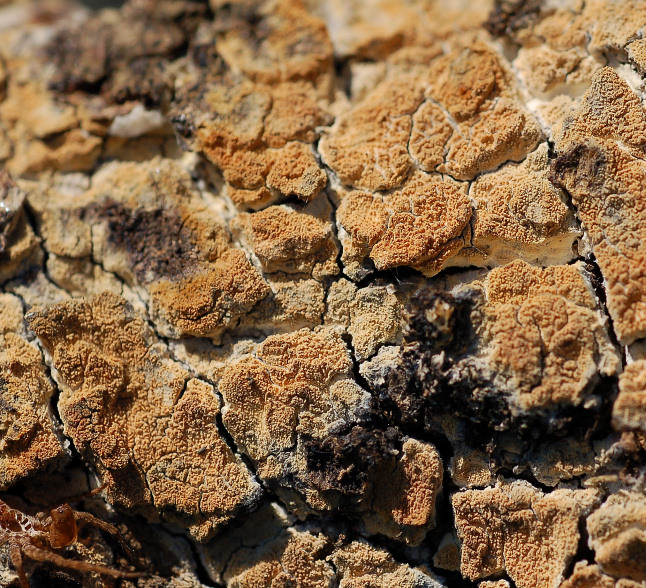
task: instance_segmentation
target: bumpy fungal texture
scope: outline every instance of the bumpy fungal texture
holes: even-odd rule
[[[566,204],[564,195],[549,181],[548,146],[544,142],[519,165],[509,164],[498,171],[482,175],[472,184],[469,195],[476,203],[472,244],[473,248],[463,252],[472,263],[477,263],[474,258],[482,255],[485,263],[504,264],[519,258],[542,266],[564,264],[575,256],[574,243],[579,235],[572,213]]]
[[[232,246],[227,228],[210,213],[207,205],[200,200],[187,172],[173,160],[153,159],[148,165],[140,166],[130,163],[109,164],[94,175],[91,189],[66,205],[69,199],[62,195],[34,198],[33,203],[41,222],[46,248],[63,261],[88,258],[120,277],[149,300],[150,311],[164,335],[174,337],[185,335],[219,337],[229,324],[269,294],[269,288],[242,250]]]
[[[402,185],[415,164],[425,171],[442,171],[459,180],[471,179],[482,171],[493,169],[505,161],[520,159],[535,147],[540,136],[539,126],[518,100],[511,76],[494,50],[483,43],[477,42],[470,46],[457,48],[447,55],[439,56],[426,67],[416,67],[412,73],[394,73],[380,84],[348,114],[341,117],[328,133],[323,136],[319,146],[323,159],[336,174],[343,184],[372,191],[392,189]]]
[[[24,477],[51,466],[66,456],[65,442],[60,438],[49,402],[54,392],[54,387],[48,375],[41,352],[37,347],[26,340],[23,325],[23,309],[20,298],[4,292],[0,297],[0,488],[5,489]]]
[[[469,234],[469,221],[472,211],[468,197],[455,183],[443,180],[440,176],[421,173],[412,174],[401,188],[384,194],[375,194],[353,191],[344,195],[338,208],[337,219],[346,236],[342,241],[344,249],[341,260],[346,267],[346,273],[352,278],[357,277],[367,256],[378,270],[407,266],[414,267],[426,275],[434,275],[464,246]]]
[[[324,553],[330,547],[327,538],[307,532],[288,531],[267,545],[263,545],[262,551],[242,547],[232,558],[224,577],[228,584],[242,588],[266,585],[284,585],[295,584],[304,588],[324,588],[329,586],[334,574],[332,567],[325,560]]]
[[[646,361],[642,359],[627,365],[619,380],[619,394],[613,406],[612,420],[615,428],[621,430],[637,430],[646,431],[646,412],[645,408],[646,396]]]
[[[252,588],[258,586],[272,586],[295,585],[305,588],[326,588],[330,585],[335,575],[333,568],[326,560],[326,556],[331,546],[328,538],[321,535],[305,531],[298,531],[287,529],[277,536],[259,545],[244,545],[234,552],[223,575],[224,581],[229,585],[241,588]]]
[[[421,569],[398,563],[387,551],[375,547],[364,541],[355,541],[335,550],[332,554],[330,559],[341,574],[340,588],[358,588],[366,586],[373,586],[377,588],[436,588],[443,585],[430,574]]]
[[[636,588],[643,585],[646,454],[646,321],[644,261],[646,6],[641,0],[125,0],[120,7],[92,10],[77,0],[0,0],[0,477],[1,499],[30,514],[104,483],[105,490],[78,507],[119,526],[147,577],[132,581],[139,586],[426,587]],[[83,531],[74,546],[60,555],[126,569],[126,555],[111,538]],[[105,587],[106,579],[28,560],[30,584]],[[8,551],[13,530],[0,520],[0,585],[19,585]]]
[[[306,202],[314,198],[326,184],[326,175],[315,159],[310,144],[316,137],[316,127],[328,121],[327,105],[332,95],[332,49],[324,23],[308,13],[298,1],[269,0],[257,2],[214,3],[213,10],[215,18],[211,28],[205,23],[198,33],[188,68],[176,78],[171,121],[186,146],[202,153],[220,169],[229,187],[229,197],[241,208],[258,208],[279,197],[295,196]]]
[[[641,582],[646,581],[646,534],[644,530],[646,513],[646,500],[640,492],[622,490],[609,496],[600,508],[592,513],[587,520],[590,547],[595,550],[595,559],[602,571],[617,578],[626,578]]]
[[[487,294],[487,304],[482,310],[482,337],[490,346],[489,359],[500,376],[513,382],[511,388],[519,391],[514,403],[521,410],[540,406],[544,407],[566,403],[580,404],[594,374],[605,376],[613,375],[619,368],[619,362],[609,338],[604,319],[593,296],[582,266],[556,266],[543,270],[537,270],[521,262],[514,262],[509,265],[492,271],[484,282]]]
[[[594,565],[587,565],[587,562],[577,562],[572,574],[566,581],[561,584],[561,588],[637,588],[643,584],[627,579],[617,579],[602,573],[598,566]]]
[[[374,355],[380,347],[387,344],[401,342],[402,334],[400,316],[409,294],[403,291],[394,291],[386,285],[378,283],[364,288],[358,288],[349,280],[340,280],[331,285],[328,291],[325,323],[332,325],[342,333],[347,332],[352,339],[352,347],[357,358],[363,360]]]
[[[239,511],[250,506],[258,499],[260,491],[247,468],[231,451],[221,436],[216,423],[220,407],[212,386],[193,377],[178,363],[170,359],[144,322],[123,299],[113,294],[106,293],[84,301],[70,301],[42,310],[35,310],[29,315],[30,325],[51,354],[56,367],[61,395],[58,407],[66,431],[79,451],[94,463],[107,487],[111,501],[138,510],[150,517],[162,514],[169,520],[187,527],[198,540],[206,540]]]
[[[646,335],[646,320],[644,294],[644,217],[643,194],[644,172],[643,155],[646,144],[646,112],[637,96],[626,82],[611,68],[607,67],[596,73],[578,109],[564,119],[558,132],[556,145],[559,156],[553,164],[553,179],[570,193],[582,224],[590,240],[593,252],[606,282],[607,304],[617,335],[622,343],[628,343]]]
[[[330,207],[325,199],[319,198],[308,206],[296,208],[285,205],[273,206],[254,213],[241,213],[236,221],[251,249],[258,258],[264,271],[271,273],[280,271],[291,274],[296,273],[306,273],[318,280],[340,273],[336,260],[338,248],[334,239],[330,219]]]
[[[576,553],[579,536],[578,526],[580,517],[587,513],[597,498],[596,490],[556,490],[546,496],[539,490],[524,482],[514,482],[482,490],[469,490],[454,494],[452,500],[458,532],[461,542],[461,573],[471,580],[490,576],[505,570],[519,588],[539,586],[555,586],[560,582],[569,562]]]
[[[378,487],[371,511],[362,517],[370,534],[381,533],[394,538],[401,538],[410,543],[420,543],[428,531],[435,526],[435,502],[443,482],[443,465],[438,451],[432,444],[420,442],[410,438],[402,445],[402,455],[393,471],[377,479],[376,483]]]

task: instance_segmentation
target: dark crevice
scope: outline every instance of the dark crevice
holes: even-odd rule
[[[93,10],[97,10],[107,8],[120,8],[125,2],[125,0],[80,0],[81,4]]]
[[[578,523],[579,540],[576,553],[569,562],[563,574],[564,579],[569,578],[573,573],[575,565],[579,562],[584,561],[592,564],[595,560],[595,554],[593,550],[588,547],[588,535],[586,523],[586,516],[581,516]]]
[[[195,565],[195,571],[198,581],[203,585],[214,588],[224,588],[225,584],[217,583],[212,579],[203,563],[196,546],[193,541],[180,535],[180,537],[183,537],[187,542],[191,551]]]

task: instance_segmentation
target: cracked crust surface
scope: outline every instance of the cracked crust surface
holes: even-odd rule
[[[643,484],[646,474],[644,396],[644,157],[646,144],[644,6],[636,0],[477,0],[374,0],[128,0],[119,8],[89,9],[71,0],[0,0],[0,479],[1,497],[32,514],[50,493],[59,500],[105,482],[104,498],[85,499],[91,511],[123,529],[148,575],[137,586],[447,587],[466,583],[483,588],[633,587],[644,585]],[[82,535],[63,555],[120,567],[125,555],[109,539]],[[33,585],[112,585],[110,581],[28,561]],[[0,547],[0,585],[17,586],[6,544]]]
[[[556,182],[569,191],[607,285],[608,306],[618,337],[622,343],[630,343],[646,334],[646,319],[644,315],[643,232],[642,183],[644,179],[643,154],[645,146],[646,114],[640,100],[627,83],[612,68],[606,67],[595,74],[579,108],[563,120],[556,143],[559,156],[553,164],[553,174]]]
[[[155,518],[159,514],[188,528],[197,539],[205,540],[239,511],[250,506],[259,496],[260,490],[244,463],[233,453],[222,438],[215,421],[220,409],[218,398],[210,384],[192,377],[178,362],[172,360],[145,323],[121,297],[105,292],[86,301],[71,301],[29,314],[30,325],[52,356],[61,393],[59,409],[66,433],[79,451],[97,467],[111,501]]]
[[[644,530],[644,518],[646,514],[646,501],[641,493],[621,491],[608,497],[601,507],[588,517],[587,524],[590,547],[595,550],[596,559],[602,571],[617,578],[625,578],[640,582],[646,581],[646,567],[644,555],[646,551],[646,534]]]
[[[546,496],[539,490],[524,482],[513,482],[482,490],[469,490],[452,495],[452,503],[455,514],[458,534],[461,539],[461,573],[473,581],[505,570],[518,587],[526,587],[558,585],[569,562],[577,551],[579,518],[587,512],[596,500],[595,490],[556,490]]]
[[[67,454],[65,443],[60,437],[50,405],[50,400],[55,390],[48,376],[41,351],[25,338],[26,333],[23,324],[23,308],[21,300],[12,294],[3,293],[0,297],[0,401],[1,408],[0,433],[0,487],[5,490],[22,478],[65,458]]]

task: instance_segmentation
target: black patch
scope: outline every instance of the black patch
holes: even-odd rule
[[[401,433],[396,429],[377,430],[360,425],[356,425],[343,432],[328,437],[322,440],[312,439],[304,443],[310,484],[321,491],[336,491],[349,496],[354,495],[359,498],[363,495],[367,484],[381,463],[398,454],[401,447]]]
[[[132,268],[140,284],[148,284],[160,278],[180,279],[189,273],[198,259],[199,252],[188,231],[183,230],[183,219],[174,212],[160,209],[152,210],[132,210],[119,203],[109,200],[101,204],[91,205],[82,212],[88,219],[107,222],[110,243],[116,247],[126,251]]]
[[[495,37],[500,37],[506,35],[513,37],[517,31],[527,27],[537,17],[540,12],[543,0],[495,0],[494,8],[485,22],[484,27]]]
[[[65,30],[56,35],[50,43],[45,47],[46,57],[55,67],[55,73],[49,84],[50,88],[56,91],[66,93],[77,91],[82,91],[90,93],[98,93],[108,74],[108,61],[112,32],[111,27],[103,23],[97,18],[91,18],[81,30]]]
[[[171,122],[174,129],[177,134],[184,139],[191,139],[194,135],[196,129],[194,123],[189,120],[185,114],[179,114],[171,118]]]
[[[165,79],[165,71],[168,64],[168,60],[161,58],[149,58],[145,57],[136,59],[129,63],[127,67],[117,70],[105,87],[105,92],[110,95],[112,100],[117,103],[123,103],[136,100],[142,102],[146,108],[152,109],[168,101],[170,92]]]
[[[400,369],[391,371],[381,392],[382,399],[391,403],[391,408],[404,427],[417,427],[422,423],[425,429],[432,429],[431,422],[440,411],[465,417],[479,424],[485,424],[489,428],[500,428],[509,417],[506,403],[489,379],[479,371],[474,364],[464,360],[477,348],[478,339],[471,316],[477,300],[475,293],[454,295],[429,289],[423,291],[413,298],[406,313],[403,359]]]

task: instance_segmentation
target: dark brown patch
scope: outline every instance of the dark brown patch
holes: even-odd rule
[[[10,238],[20,218],[24,200],[24,194],[18,187],[10,176],[6,171],[0,169],[0,256],[4,253],[9,244]]]
[[[79,90],[91,93],[97,93],[108,74],[108,63],[109,47],[111,42],[112,28],[97,18],[89,20],[80,31],[74,30],[65,30],[56,35],[46,47],[46,57],[55,67],[55,73],[50,82],[50,86],[53,90],[67,93]]]
[[[210,14],[205,2],[151,2],[147,0],[132,0],[125,4],[116,21],[99,12],[80,25],[73,25],[60,31],[45,48],[44,58],[55,65],[55,73],[49,84],[52,89],[65,93],[80,91],[103,95],[110,102],[140,101],[150,108],[161,106],[170,91],[164,72],[167,62],[185,54],[189,40],[200,22]]]
[[[262,3],[255,0],[242,0],[242,1],[226,3],[216,10],[214,22],[215,24],[215,32],[219,33],[223,33],[234,30],[238,32],[243,38],[251,49],[257,52],[260,48],[262,44],[268,37],[272,30],[267,21],[267,17],[261,13]]]
[[[393,372],[390,376],[385,392],[394,403],[403,425],[416,427],[422,422],[428,429],[439,410],[467,418],[490,429],[501,428],[509,418],[509,410],[502,396],[488,376],[482,372],[471,358],[478,346],[479,341],[472,319],[472,310],[478,301],[473,293],[453,295],[428,289],[412,299],[405,315],[403,360],[400,372]],[[446,310],[434,312],[441,307]]]
[[[305,443],[308,471],[313,486],[323,491],[333,490],[346,494],[362,494],[368,480],[380,463],[397,454],[401,446],[401,434],[395,428],[389,428],[384,431],[371,429],[364,426],[357,425],[342,433],[330,436],[322,440],[312,440]]]
[[[495,0],[494,8],[485,22],[484,27],[495,37],[500,37],[506,35],[513,37],[515,33],[531,24],[536,18],[540,12],[544,0]]]
[[[166,76],[165,71],[168,64],[168,60],[161,58],[137,58],[128,64],[127,68],[118,69],[114,74],[106,86],[106,91],[117,104],[135,100],[141,101],[148,108],[153,108],[167,102],[169,97],[169,87],[165,80]]]
[[[570,192],[576,187],[577,191],[583,191],[589,194],[599,196],[603,195],[608,160],[605,152],[597,144],[577,144],[556,158],[552,163],[549,176],[549,180],[557,187]]]
[[[140,284],[148,284],[160,278],[181,279],[191,272],[198,258],[199,251],[187,230],[183,230],[184,220],[175,212],[160,209],[150,210],[132,210],[119,203],[108,200],[102,204],[92,205],[83,212],[88,220],[107,222],[110,243],[116,247],[126,251],[132,268]]]

